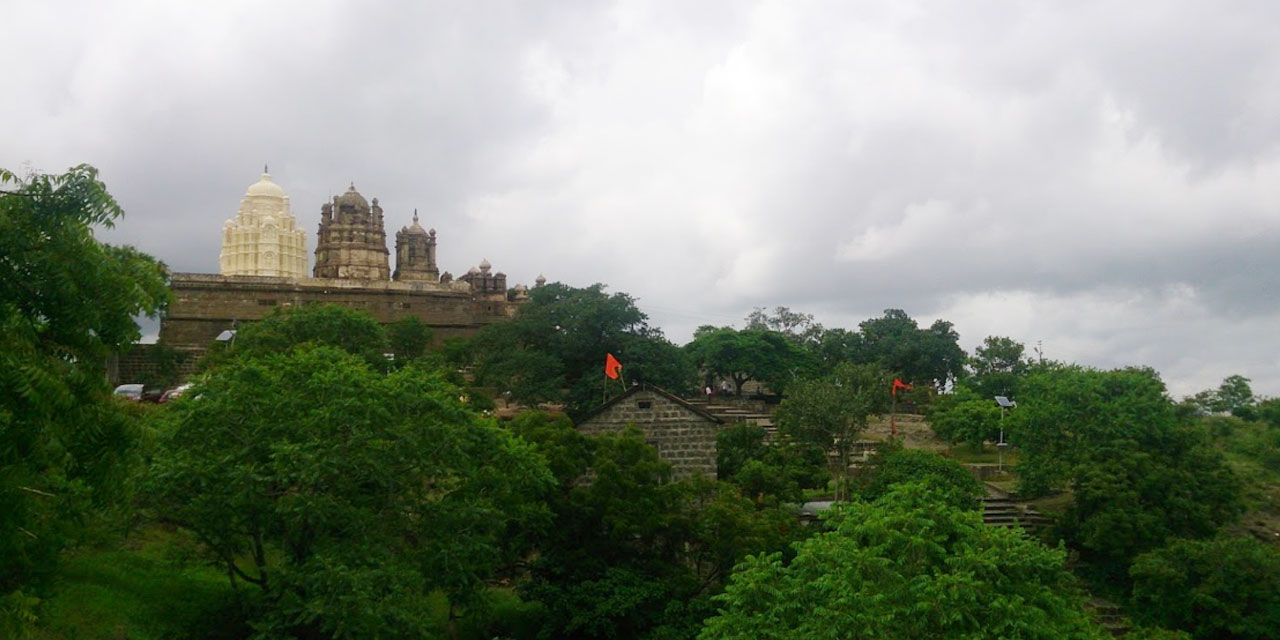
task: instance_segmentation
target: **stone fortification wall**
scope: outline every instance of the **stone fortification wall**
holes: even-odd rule
[[[483,326],[511,318],[518,305],[498,296],[474,295],[467,283],[402,282],[313,278],[294,278],[177,273],[170,277],[174,299],[161,323],[160,340],[174,347],[207,348],[217,335],[237,323],[259,320],[277,308],[324,304],[335,304],[367,313],[384,325],[411,316],[416,317],[435,330],[437,339],[470,335]]]
[[[716,472],[716,436],[722,424],[711,417],[704,415],[665,395],[651,390],[640,390],[622,398],[581,423],[577,428],[585,434],[594,435],[609,431],[620,432],[630,423],[644,432],[646,442],[655,447],[661,459],[672,464],[676,479],[701,474],[714,477]]]

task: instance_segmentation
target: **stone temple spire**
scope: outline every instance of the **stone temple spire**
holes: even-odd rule
[[[301,278],[306,276],[307,256],[305,232],[296,226],[296,221],[290,210],[289,199],[281,187],[272,181],[266,165],[259,181],[248,188],[235,217],[226,221],[223,228],[222,249],[220,255],[220,271],[222,275],[270,276]]]
[[[440,274],[436,264],[436,235],[434,229],[430,231],[424,230],[419,223],[418,213],[415,208],[412,224],[396,233],[396,269],[392,278],[398,281],[422,281],[439,282]]]
[[[389,257],[383,225],[383,211],[374,197],[372,205],[356,190],[353,181],[348,190],[323,206],[315,253],[316,259],[313,271],[314,277],[384,281],[390,278]]]

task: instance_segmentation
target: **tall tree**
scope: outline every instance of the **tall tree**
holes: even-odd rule
[[[752,380],[763,382],[770,385],[774,391],[781,391],[794,379],[804,374],[809,369],[809,361],[805,353],[793,342],[780,333],[766,330],[746,330],[720,329],[697,337],[684,348],[694,363],[705,372],[732,380],[737,394],[741,395],[743,385]]]
[[[798,441],[814,444],[835,455],[833,474],[837,480],[837,499],[847,498],[850,453],[857,435],[866,428],[869,417],[883,412],[887,407],[889,399],[889,380],[885,372],[874,365],[856,365],[844,363],[825,376],[806,380],[792,385],[776,413],[782,431]]]
[[[61,175],[20,176],[0,169],[0,533],[0,609],[28,620],[37,595],[41,595],[57,565],[58,553],[78,537],[85,517],[120,499],[125,467],[135,451],[138,427],[109,396],[104,367],[107,356],[135,342],[140,335],[134,316],[157,314],[169,300],[163,265],[131,248],[108,246],[95,240],[93,227],[110,227],[123,213],[91,166],[81,165]]]
[[[862,338],[859,345],[857,361],[878,364],[883,368],[915,384],[928,384],[940,389],[964,375],[966,354],[958,345],[959,337],[950,322],[938,319],[927,329],[920,329],[915,320],[900,309],[887,309],[882,317],[866,320],[860,324]]]
[[[509,553],[504,547],[512,529],[537,528],[548,516],[541,498],[553,482],[544,461],[523,442],[470,411],[459,400],[460,392],[437,372],[411,365],[387,376],[370,368],[363,359],[331,347],[306,344],[287,352],[245,355],[215,370],[174,405],[153,473],[151,493],[157,512],[195,534],[233,583],[243,581],[259,586],[268,602],[256,624],[272,634],[335,637],[431,637],[436,633],[424,611],[426,595],[436,589],[447,594],[451,613],[476,601]]]
[[[563,380],[571,413],[577,414],[599,403],[604,387],[603,366],[606,353],[613,353],[623,364],[623,375],[628,383],[650,383],[678,393],[692,390],[696,381],[694,368],[659,330],[648,325],[646,315],[635,305],[635,299],[624,293],[606,293],[604,284],[582,288],[554,283],[531,290],[529,303],[523,306],[512,321],[489,326],[479,333],[473,342],[477,377],[482,383],[512,390],[533,388],[530,380]],[[519,400],[551,400],[547,385],[540,385],[533,396]]]
[[[969,359],[969,365],[972,369],[973,377],[966,382],[981,396],[1003,395],[1009,397],[1016,397],[1016,381],[1029,371],[1029,363],[1025,357],[1025,345],[1007,337],[989,336],[975,350],[973,357]]]
[[[824,332],[823,325],[816,322],[812,314],[793,311],[789,308],[784,306],[777,306],[771,315],[762,307],[755,308],[745,319],[745,329],[760,331],[773,331],[784,335],[792,339],[799,345],[805,347],[810,347],[818,344]]]

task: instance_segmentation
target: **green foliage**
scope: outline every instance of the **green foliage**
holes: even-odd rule
[[[24,178],[0,169],[0,191],[0,533],[0,625],[17,634],[30,623],[34,599],[42,596],[57,565],[59,552],[83,535],[85,522],[129,497],[125,480],[137,454],[138,427],[132,413],[111,400],[103,366],[108,354],[122,350],[140,337],[134,316],[158,313],[169,300],[163,265],[131,248],[106,246],[94,239],[92,226],[109,226],[123,213],[90,166],[81,165],[60,176],[35,175]]]
[[[836,454],[837,499],[847,496],[850,453],[854,441],[859,433],[865,429],[870,416],[882,413],[888,406],[890,382],[886,374],[875,365],[857,365],[842,363],[825,376],[800,382],[791,386],[788,397],[781,403],[775,415],[783,432],[798,442],[809,443]]]
[[[561,480],[562,491],[550,500],[556,518],[531,568],[531,579],[520,588],[524,598],[541,602],[547,612],[541,637],[568,638],[688,638],[710,610],[708,597],[718,588],[735,563],[748,554],[780,548],[802,532],[792,513],[777,509],[760,508],[731,485],[702,478],[672,481],[670,465],[661,461],[637,429],[593,438],[571,438],[564,421],[534,415],[514,427],[548,458]],[[586,458],[589,468],[574,463]],[[580,482],[585,473],[591,482]]]
[[[813,445],[786,439],[770,444],[765,443],[765,429],[752,424],[739,424],[717,432],[717,477],[740,488],[741,492],[759,505],[777,506],[784,503],[802,502],[804,489],[826,487],[831,474],[826,467],[824,449]]]
[[[195,533],[216,561],[235,579],[260,586],[268,602],[257,624],[276,633],[319,633],[336,637],[422,637],[431,630],[421,602],[431,590],[443,590],[453,606],[465,606],[484,593],[484,584],[512,552],[503,547],[513,529],[536,531],[547,515],[540,496],[552,483],[544,462],[529,446],[474,414],[459,402],[460,391],[435,372],[414,365],[384,376],[356,356],[328,346],[305,345],[288,352],[245,355],[216,370],[172,406],[167,433],[153,469],[151,492],[156,511]]]
[[[623,364],[623,376],[627,383],[649,383],[679,394],[694,389],[695,370],[679,350],[665,339],[660,330],[648,326],[646,316],[637,308],[633,297],[623,293],[607,294],[602,283],[579,289],[555,282],[530,291],[530,301],[521,307],[513,321],[491,325],[480,331],[470,346],[478,382],[510,392],[515,400],[526,404],[565,399],[573,416],[599,404],[607,381],[616,392],[620,387],[617,382],[608,381],[602,376],[606,353],[613,353]],[[559,391],[565,386],[569,391],[566,399]]]
[[[799,346],[809,348],[820,344],[825,331],[822,324],[816,322],[812,314],[796,312],[785,306],[777,306],[771,316],[763,307],[756,307],[745,319],[745,330],[771,331],[782,334],[790,338]]]
[[[847,638],[1104,638],[1104,633],[1090,623],[1069,574],[1062,568],[1064,552],[1044,547],[1012,530],[984,527],[978,513],[949,506],[947,499],[919,482],[896,486],[875,502],[856,502],[838,510],[827,520],[831,530],[795,545],[796,557],[787,564],[778,553],[751,556],[737,568],[723,595],[716,598],[719,613],[706,621],[700,640]]]
[[[973,357],[969,359],[969,364],[973,371],[973,376],[965,382],[979,395],[989,399],[996,395],[1017,397],[1017,381],[1029,371],[1030,364],[1025,357],[1025,345],[1007,337],[989,336],[976,349]]]
[[[925,484],[950,506],[963,509],[976,510],[981,506],[981,498],[987,494],[984,486],[963,466],[934,452],[920,449],[909,449],[890,445],[881,447],[870,461],[866,479],[860,493],[863,500],[874,501],[886,495],[898,485],[913,482],[921,482]]]
[[[431,328],[416,317],[408,316],[388,326],[386,330],[389,345],[396,364],[400,366],[422,357],[432,342],[433,332]]]
[[[965,374],[964,367],[968,359],[964,351],[958,344],[959,337],[950,322],[938,319],[927,329],[920,329],[915,321],[901,309],[887,309],[882,317],[870,319],[860,323],[861,337],[856,358],[857,362],[878,364],[881,368],[899,375],[906,381],[919,385],[931,385],[941,390],[949,382],[959,379]]]
[[[249,593],[233,591],[224,574],[214,568],[183,561],[195,548],[187,536],[158,527],[148,527],[134,533],[124,545],[96,548],[82,548],[67,557],[57,578],[55,595],[46,603],[46,613],[38,638],[45,640],[114,640],[124,637],[141,640],[183,639],[198,640],[234,640],[248,637],[252,632],[247,623],[248,614],[255,604]]]
[[[786,388],[795,376],[806,371],[808,367],[808,359],[806,353],[784,334],[776,331],[749,329],[738,331],[728,328],[724,328],[698,336],[685,347],[685,351],[700,370],[707,374],[730,379],[734,382],[736,393],[741,394],[743,384],[754,379],[768,384],[776,392]]]
[[[1247,409],[1253,405],[1255,401],[1250,385],[1250,379],[1240,375],[1231,375],[1223,380],[1215,395],[1214,411],[1236,414]]]
[[[1187,631],[1195,638],[1225,638],[1258,639],[1273,638],[1280,624],[1280,550],[1249,538],[1219,538],[1205,541],[1178,540],[1167,547],[1139,556],[1130,570],[1133,581],[1133,609],[1135,617],[1142,621]]]
[[[938,396],[928,411],[929,422],[932,429],[939,437],[953,444],[967,443],[980,451],[986,441],[998,441],[1002,420],[1001,410],[996,404],[992,396],[981,395],[966,386],[974,380],[970,378],[964,385],[958,385],[953,393]]]
[[[1203,428],[1182,424],[1156,373],[1146,369],[1129,369],[1105,372],[1075,367],[1061,367],[1031,375],[1025,380],[1018,410],[1007,417],[1012,426],[1011,441],[1023,451],[1018,469],[1024,491],[1040,494],[1055,486],[1071,486],[1074,499],[1057,524],[1056,533],[1079,550],[1090,574],[1122,584],[1127,577],[1128,563],[1138,554],[1163,546],[1170,537],[1206,538],[1241,514],[1240,482],[1212,447]]]
[[[335,305],[317,305],[291,308],[278,308],[261,320],[239,329],[229,354],[234,357],[286,353],[298,346],[306,344],[330,346],[360,357],[374,370],[385,371],[388,367],[386,356],[388,341],[386,331],[368,314]]]

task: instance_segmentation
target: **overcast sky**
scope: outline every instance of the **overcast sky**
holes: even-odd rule
[[[351,183],[384,206],[389,238],[419,210],[423,225],[438,229],[440,268],[459,274],[486,258],[515,285],[539,275],[581,287],[597,281],[636,296],[652,322],[681,344],[698,324],[737,324],[753,307],[782,305],[814,314],[824,325],[850,327],[889,308],[902,308],[925,326],[938,317],[954,322],[967,351],[994,333],[1041,346],[1046,357],[1100,367],[1152,365],[1178,396],[1212,386],[1231,373],[1251,377],[1258,394],[1280,393],[1280,2],[1253,2],[981,2],[480,2],[2,2],[0,58],[6,61],[0,100],[0,167],[56,172],[82,162],[94,164],[128,215],[105,240],[136,245],[180,271],[217,272],[220,229],[265,163],[288,194],[313,251],[321,204]]]

